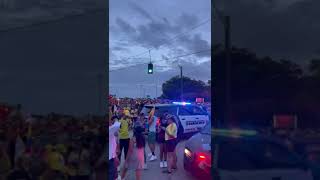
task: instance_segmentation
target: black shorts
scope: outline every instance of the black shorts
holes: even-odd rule
[[[165,134],[163,133],[158,133],[157,136],[157,142],[160,143],[165,143]]]
[[[167,152],[174,152],[177,144],[177,139],[170,139],[172,140],[167,140],[166,143]]]

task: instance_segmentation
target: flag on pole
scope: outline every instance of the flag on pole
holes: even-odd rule
[[[151,120],[154,116],[155,112],[155,104],[149,114],[148,121],[149,122],[151,122]]]

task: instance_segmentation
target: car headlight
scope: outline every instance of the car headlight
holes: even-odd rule
[[[190,158],[192,158],[192,153],[189,149],[185,148],[184,151],[185,155]]]

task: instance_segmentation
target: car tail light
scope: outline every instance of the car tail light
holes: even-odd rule
[[[207,159],[206,155],[204,153],[200,153],[197,155],[198,159],[198,160],[202,161]]]

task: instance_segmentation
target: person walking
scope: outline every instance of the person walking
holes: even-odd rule
[[[154,115],[155,111],[155,107],[154,106],[149,115],[148,122],[147,120],[149,130],[148,133],[148,145],[151,152],[148,156],[150,158],[149,161],[153,161],[157,159],[157,158],[155,154],[155,150],[156,134],[156,117]]]
[[[140,127],[144,130],[143,132],[144,137],[146,133],[145,123],[144,118],[145,120],[145,116],[144,113],[140,113],[138,118],[136,120],[134,125],[134,129],[138,127]],[[144,168],[142,169],[147,169],[146,155],[145,146],[144,148]]]
[[[121,157],[123,149],[124,151],[125,160],[127,157],[127,155],[129,147],[130,140],[129,135],[129,129],[131,125],[131,121],[130,118],[123,113],[121,113],[120,116],[120,123],[119,138],[119,142],[120,152],[118,156],[119,161],[121,162]]]
[[[165,130],[162,129],[162,127],[166,128],[167,126],[167,121],[164,114],[160,119],[159,125],[157,129],[158,132],[157,141],[159,143],[160,153],[159,155],[160,159],[160,168],[167,168],[167,150],[165,140]]]
[[[121,175],[121,179],[124,179],[128,170],[134,169],[136,172],[136,180],[141,180],[141,170],[145,169],[144,168],[144,161],[145,163],[144,156],[145,140],[143,132],[145,132],[144,131],[143,127],[137,126],[134,130],[134,135],[133,137],[130,141],[129,149],[127,158],[126,159],[124,167]]]
[[[166,127],[161,127],[165,132],[165,139],[168,155],[168,166],[167,170],[163,171],[163,172],[171,174],[173,169],[177,169],[177,158],[175,149],[177,144],[177,127],[174,116],[170,115],[168,115],[167,118],[168,122],[168,126]]]

